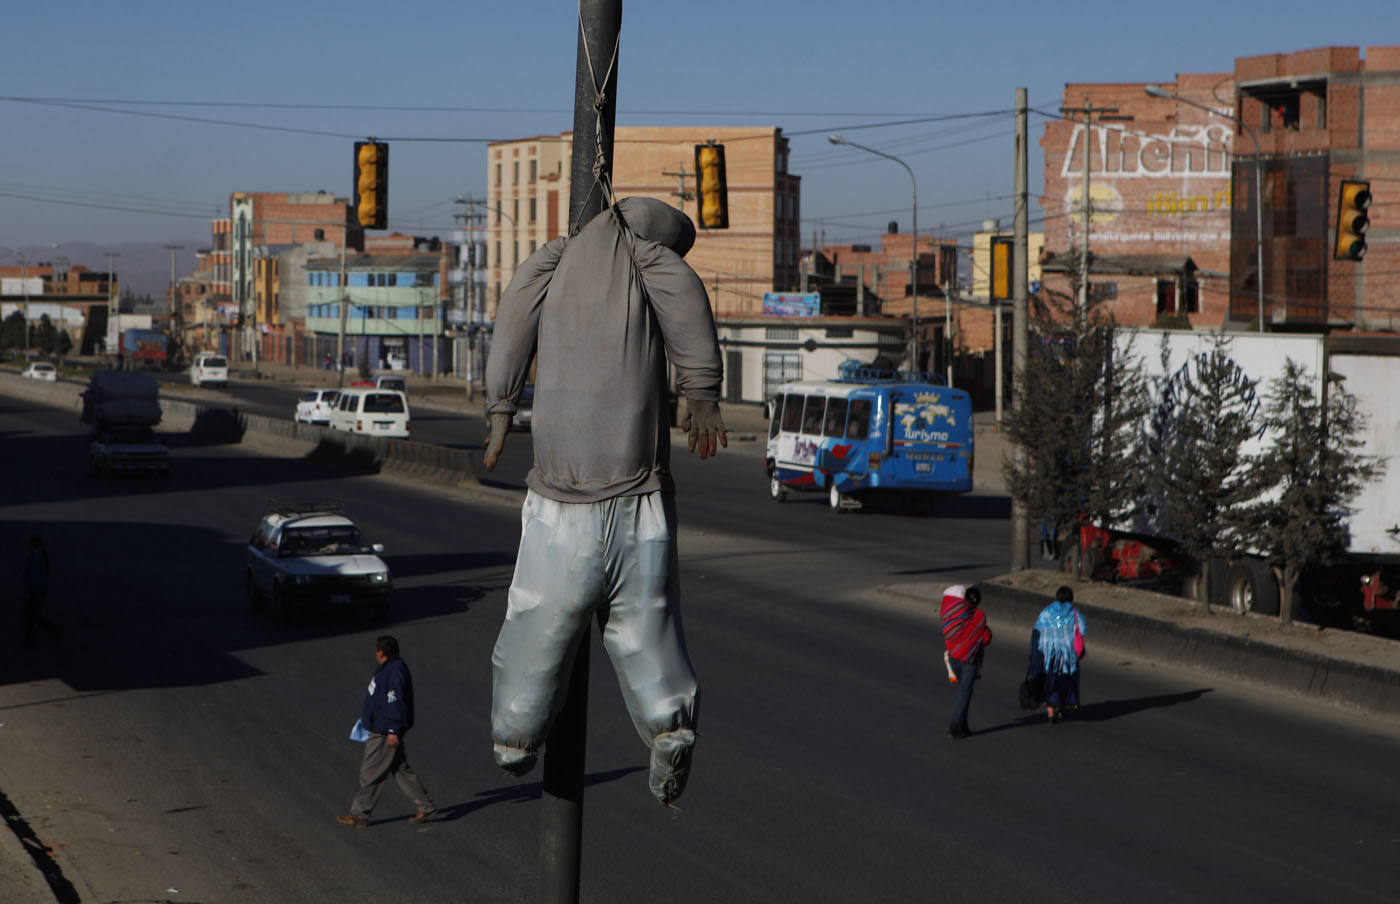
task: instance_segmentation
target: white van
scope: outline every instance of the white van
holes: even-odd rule
[[[407,438],[410,434],[410,411],[406,395],[401,392],[368,387],[349,387],[342,390],[331,411],[328,426],[332,429],[377,436]]]
[[[211,386],[226,387],[229,379],[227,359],[223,356],[209,353],[199,353],[190,367],[189,379],[192,386]]]

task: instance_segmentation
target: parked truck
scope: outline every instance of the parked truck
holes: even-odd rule
[[[168,448],[156,438],[153,428],[160,422],[162,416],[156,379],[147,374],[105,370],[94,373],[82,395],[83,407],[81,420],[90,427],[89,460],[94,476],[104,477],[121,474],[135,474],[169,477]]]
[[[1346,556],[1334,565],[1305,574],[1305,585],[1315,611],[1329,612],[1337,623],[1360,623],[1363,628],[1380,615],[1400,615],[1400,447],[1400,407],[1390,400],[1400,382],[1400,337],[1232,333],[1229,354],[1248,376],[1258,381],[1258,396],[1266,395],[1271,381],[1282,374],[1285,359],[1293,359],[1312,375],[1317,396],[1322,398],[1325,374],[1339,375],[1366,420],[1359,452],[1380,459],[1385,465],[1352,501],[1346,524],[1350,538]],[[1189,565],[1167,537],[1132,529],[1132,525],[1082,525],[1061,544],[1061,566],[1066,572],[1103,580],[1147,580],[1186,576],[1189,570],[1205,581],[1208,601],[1240,611],[1277,614],[1281,596],[1281,576],[1259,554],[1248,554],[1232,561],[1212,561],[1199,571]],[[1210,333],[1132,331],[1132,349],[1151,378],[1160,378],[1210,347]],[[1269,437],[1260,437],[1250,452],[1262,451]],[[1163,342],[1169,352],[1165,364],[1159,352]],[[1194,593],[1199,589],[1186,582],[1184,588]]]
[[[170,359],[170,345],[168,335],[162,331],[148,328],[127,328],[119,330],[114,329],[109,331],[106,350],[107,363],[110,368],[128,371],[143,370],[163,370],[168,367]]]

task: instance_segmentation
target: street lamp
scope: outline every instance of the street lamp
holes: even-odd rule
[[[917,209],[917,183],[912,169],[901,159],[889,154],[851,141],[838,134],[829,134],[828,139],[831,144],[853,147],[895,162],[904,168],[911,178],[912,196],[911,226],[913,243],[911,277],[911,291],[913,334],[912,344],[913,370],[917,374],[920,369],[918,326],[917,285],[918,252]],[[951,337],[951,313],[950,304],[945,295],[945,334]],[[948,385],[952,386],[952,367],[950,356],[948,364]]]
[[[1254,179],[1256,218],[1258,330],[1262,333],[1264,329],[1264,268],[1263,251],[1261,174],[1263,161],[1260,146],[1255,131],[1239,117],[1221,112],[1205,105],[1169,92],[1157,85],[1149,84],[1144,87],[1145,92],[1151,97],[1174,100],[1200,109],[1210,114],[1229,119],[1236,123],[1249,134],[1254,144],[1256,155]]]

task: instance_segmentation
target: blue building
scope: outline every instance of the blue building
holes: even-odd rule
[[[409,239],[391,235],[379,241],[396,239],[409,246],[403,250],[348,253],[346,257],[309,260],[306,267],[306,288],[305,331],[314,337],[316,361],[335,360],[343,330],[343,351],[348,364],[354,368],[364,361],[371,370],[390,368],[425,374],[449,373],[452,367],[450,342],[444,335],[444,320],[447,260],[437,240]]]

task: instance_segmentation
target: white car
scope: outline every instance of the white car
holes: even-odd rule
[[[325,389],[321,390],[312,390],[304,394],[297,403],[294,418],[296,422],[306,423],[316,425],[325,425],[329,423],[331,412],[339,395],[339,391],[334,389]]]
[[[229,378],[227,360],[224,356],[205,353],[200,353],[195,359],[190,368],[189,378],[191,385],[196,387],[208,386],[227,387]]]
[[[388,620],[392,585],[389,569],[382,559],[383,545],[369,543],[352,520],[343,514],[339,501],[272,501],[272,512],[263,517],[249,541],[245,556],[245,588],[254,612],[270,604],[278,619],[291,620],[301,611],[314,607],[367,607],[379,621]]]
[[[405,438],[410,437],[410,410],[406,395],[401,392],[364,387],[350,387],[341,391],[331,411],[329,425],[330,429],[375,436]]]
[[[52,363],[44,362],[33,362],[26,367],[21,376],[32,379],[55,382],[57,378],[57,372],[55,367]]]

